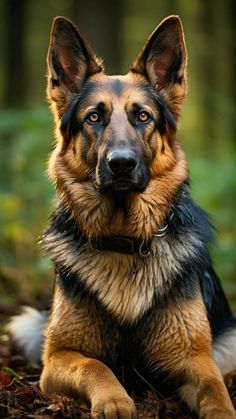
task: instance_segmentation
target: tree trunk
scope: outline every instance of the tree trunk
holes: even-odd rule
[[[90,0],[89,2],[81,1],[74,1],[74,5],[73,10],[74,14],[71,18],[78,26],[81,31],[82,35],[86,37],[96,54],[104,58],[107,71],[108,74],[118,73],[121,71],[122,45],[122,39],[121,28],[119,27],[122,8],[121,0],[112,1],[108,0]]]
[[[24,38],[26,23],[26,9],[28,0],[8,0],[6,3],[6,10],[5,14],[6,24],[5,26],[6,30],[6,42],[5,47],[6,49],[5,80],[4,98],[3,102],[6,107],[19,107],[24,105],[27,85],[26,64],[26,55]]]

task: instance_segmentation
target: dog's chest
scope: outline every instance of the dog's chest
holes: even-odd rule
[[[181,261],[185,258],[187,253],[192,250],[188,246],[188,251],[183,243],[165,239],[153,242],[150,257],[142,258],[137,254],[131,256],[112,252],[98,252],[89,250],[82,253],[79,258],[76,264],[76,270],[80,281],[84,283],[88,289],[94,293],[105,308],[115,316],[119,321],[123,322],[132,323],[141,317],[153,304],[154,298],[158,298],[167,293],[172,283],[174,275],[181,270]]]
[[[77,265],[79,280],[83,282],[88,290],[96,295],[97,298],[105,308],[121,321],[132,322],[138,318],[149,308],[152,303],[155,291],[154,276],[149,264],[137,257],[109,252],[89,252],[81,257]]]
[[[154,238],[152,243],[150,255],[147,257],[140,257],[139,254],[130,255],[122,254],[115,252],[92,250],[87,244],[79,248],[76,241],[72,240],[68,234],[59,235],[52,233],[47,235],[46,242],[47,248],[58,267],[66,268],[69,275],[73,275],[73,281],[77,281],[83,285],[85,289],[95,295],[97,299],[107,311],[111,313],[121,322],[132,323],[137,320],[152,306],[154,298],[159,298],[168,292],[176,275],[181,272],[182,264],[194,254],[196,246],[199,246],[199,241],[194,235],[187,233],[180,235],[177,240],[168,235],[161,238]]]

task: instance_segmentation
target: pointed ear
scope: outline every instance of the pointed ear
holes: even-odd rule
[[[178,16],[170,16],[163,20],[151,35],[143,49],[131,66],[131,71],[141,74],[148,79],[154,88],[159,92],[165,96],[173,113],[177,118],[180,113],[182,103],[186,93],[186,71],[187,57],[183,30],[181,22]]]
[[[50,45],[49,47],[47,59],[48,69],[48,97],[57,104],[56,105],[60,115],[61,114],[74,93],[78,92],[87,78],[94,74],[103,70],[101,62],[96,58],[80,35],[76,28],[68,19],[62,17],[58,17],[54,19],[51,31]]]

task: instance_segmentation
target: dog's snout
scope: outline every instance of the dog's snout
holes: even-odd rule
[[[133,151],[131,150],[114,150],[109,153],[107,157],[108,165],[113,174],[118,175],[123,173],[125,174],[130,173],[134,170],[137,165],[137,160],[135,155]]]

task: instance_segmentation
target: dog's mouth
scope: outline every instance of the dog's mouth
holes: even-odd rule
[[[113,189],[115,191],[127,191],[131,189],[132,189],[132,182],[128,182],[125,180],[118,180],[118,181],[111,183],[110,188],[111,189]]]
[[[143,180],[139,182],[129,179],[120,178],[118,179],[103,181],[99,180],[95,182],[95,185],[98,190],[102,193],[103,192],[126,192],[133,191],[141,193],[145,190],[147,186],[147,182]]]

